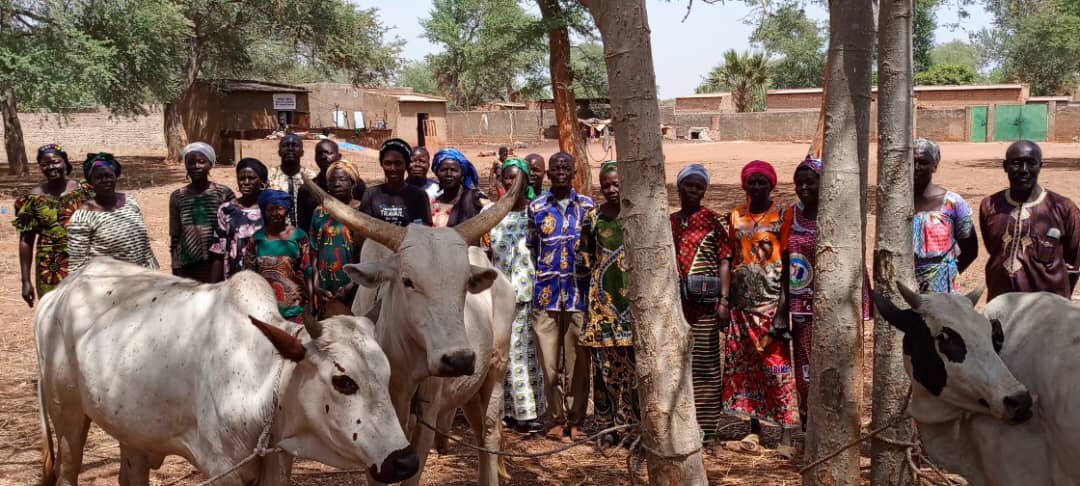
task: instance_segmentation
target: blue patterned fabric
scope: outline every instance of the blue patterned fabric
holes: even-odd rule
[[[533,301],[536,309],[554,311],[585,311],[585,287],[580,286],[575,269],[575,249],[581,233],[582,222],[585,212],[595,206],[592,199],[571,190],[565,211],[551,193],[547,192],[531,202],[528,209],[530,232],[530,247],[536,260],[536,280]]]

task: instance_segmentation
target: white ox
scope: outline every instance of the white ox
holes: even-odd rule
[[[913,310],[901,310],[875,292],[875,302],[884,317],[905,333],[903,343],[908,373],[914,380],[909,412],[917,420],[921,438],[928,454],[940,465],[965,477],[972,486],[1080,486],[1080,419],[1080,379],[1076,378],[1080,363],[1080,309],[1061,296],[1045,293],[1004,294],[989,302],[980,316],[972,307],[981,295],[981,289],[965,298],[953,295],[923,294],[901,287],[901,292]]]
[[[284,449],[249,462],[217,483],[223,485],[287,485],[294,455],[341,468],[369,467],[375,477],[391,482],[412,476],[419,463],[394,415],[387,387],[390,373],[388,362],[373,338],[372,323],[365,318],[337,317],[305,327],[281,319],[270,284],[253,272],[242,272],[220,284],[201,284],[106,258],[97,258],[75,273],[42,299],[35,315],[35,334],[40,371],[39,391],[45,447],[44,484],[76,485],[89,424],[93,422],[119,441],[121,454],[120,485],[148,485],[150,469],[159,467],[166,455],[181,455],[208,476],[223,473],[253,452],[265,428],[270,426],[268,446]],[[58,451],[54,451],[50,424],[56,432]]]
[[[312,190],[334,217],[367,238],[359,264],[346,266],[347,274],[362,287],[353,303],[353,314],[370,316],[376,320],[376,335],[391,364],[390,392],[400,423],[407,428],[411,443],[420,457],[421,470],[434,441],[434,432],[409,417],[414,413],[433,426],[443,417],[462,407],[478,444],[490,450],[500,447],[503,391],[515,302],[514,292],[509,280],[489,262],[481,249],[465,244],[477,240],[506,216],[523,185],[523,178],[519,178],[509,193],[488,210],[452,228],[434,228],[417,225],[394,226],[345,206],[311,183]],[[498,484],[499,464],[495,456],[480,453],[479,485]],[[406,483],[419,485],[419,473]]]

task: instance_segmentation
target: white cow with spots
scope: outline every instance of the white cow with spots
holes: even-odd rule
[[[904,332],[903,344],[907,369],[914,382],[909,412],[915,418],[927,453],[940,465],[965,477],[972,486],[1080,486],[1080,374],[1080,310],[1066,299],[1050,293],[1009,293],[993,299],[980,314],[973,309],[983,290],[967,295],[921,294],[901,286],[901,293],[912,309],[902,310],[875,293],[875,304],[890,323]]]
[[[167,455],[181,455],[208,476],[226,472],[254,451],[264,430],[269,430],[267,446],[285,450],[257,458],[222,478],[220,485],[287,485],[294,455],[341,468],[369,467],[375,477],[388,481],[402,480],[416,473],[419,463],[395,417],[388,390],[390,366],[374,338],[372,323],[365,318],[337,317],[304,327],[284,320],[277,311],[274,293],[267,281],[253,272],[242,272],[220,284],[202,284],[107,258],[98,258],[68,277],[60,286],[41,300],[34,321],[39,367],[39,394],[45,443],[44,484],[76,485],[88,429],[92,421],[118,441],[121,454],[120,485],[148,485],[150,469],[159,467]]]
[[[309,186],[331,214],[366,239],[359,264],[345,266],[350,278],[362,286],[353,303],[353,314],[376,317],[376,336],[391,364],[390,392],[401,423],[423,463],[434,442],[434,432],[410,419],[413,412],[434,426],[440,417],[462,408],[478,444],[489,449],[500,449],[503,392],[516,296],[508,279],[489,262],[481,249],[465,244],[477,240],[507,215],[524,183],[520,177],[507,195],[488,210],[452,228],[434,228],[416,225],[401,228],[371,217],[338,202],[313,184]],[[498,460],[494,455],[480,453],[479,480],[480,485],[498,484],[499,478]],[[421,473],[406,482],[419,485]]]

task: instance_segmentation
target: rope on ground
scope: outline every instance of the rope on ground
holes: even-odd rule
[[[419,415],[413,414],[418,423],[431,430],[437,435],[448,439],[467,448],[480,452],[507,457],[526,458],[537,458],[557,454],[565,451],[585,444],[606,434],[626,429],[635,428],[638,424],[627,424],[610,427],[596,433],[588,437],[557,448],[545,451],[532,453],[512,452],[488,449],[468,443],[447,433],[442,432],[422,419]]]
[[[806,466],[799,471],[800,475],[806,474],[805,473],[836,457],[845,451],[870,439],[873,438],[882,432],[896,425],[908,417],[906,412],[910,402],[911,392],[910,386],[907,395],[904,404],[896,416],[884,425],[871,431],[855,440],[848,443],[838,449]],[[890,439],[876,438],[883,442],[897,445]],[[908,444],[904,443],[902,447],[908,447]]]

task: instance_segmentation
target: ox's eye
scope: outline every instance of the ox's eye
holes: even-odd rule
[[[957,332],[950,328],[946,327],[936,337],[936,343],[939,351],[950,361],[955,363],[959,363],[963,362],[966,356],[966,345],[963,339]]]
[[[403,277],[402,280],[403,286],[410,289],[414,289],[415,287],[412,280],[411,279],[407,277]]]
[[[347,395],[352,395],[358,391],[358,386],[353,379],[345,375],[336,375],[332,377],[332,385],[338,392]]]

